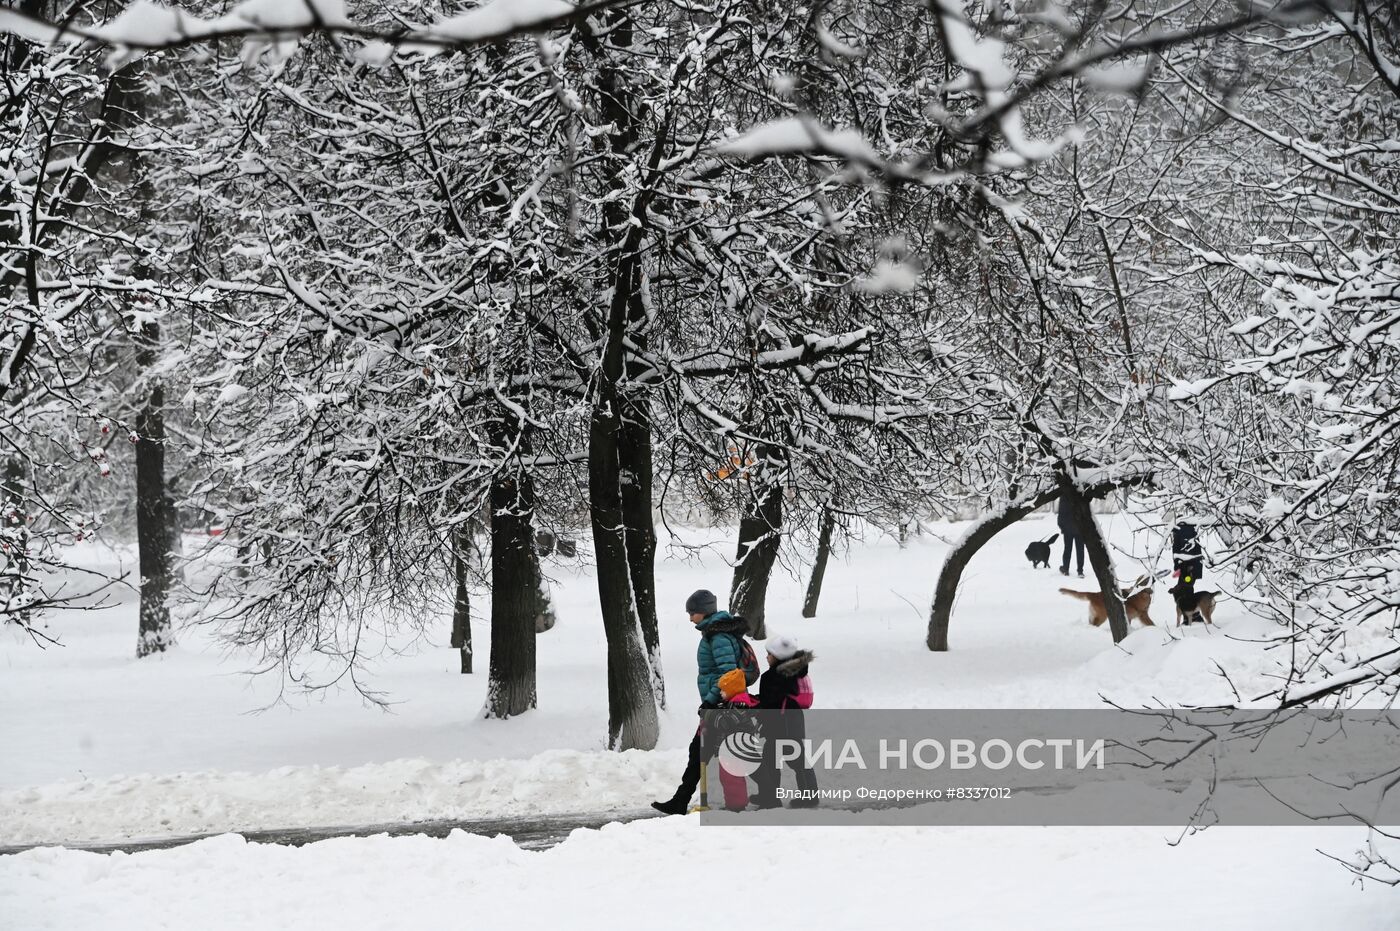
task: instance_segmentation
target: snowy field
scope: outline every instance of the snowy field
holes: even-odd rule
[[[724,919],[697,907],[709,869],[736,876],[736,914],[788,915],[817,927],[912,926],[952,921],[954,927],[1177,927],[1181,926],[1400,928],[1400,895],[1383,885],[1362,887],[1319,851],[1348,858],[1366,839],[1357,828],[1215,829],[1183,839],[1167,829],[700,828],[694,818],[675,818],[580,831],[546,852],[522,851],[504,837],[338,839],[295,849],[256,845],[230,835],[167,851],[105,856],[51,848],[0,859],[0,911],[5,929],[314,926],[393,927],[454,918],[518,920],[522,894],[542,894],[539,916],[581,927],[702,927]],[[552,566],[559,626],[539,639],[539,710],[507,722],[481,720],[489,631],[484,598],[476,601],[477,676],[460,676],[445,615],[423,640],[384,643],[371,680],[393,704],[386,714],[344,688],[304,697],[269,677],[248,677],[249,658],[225,654],[204,630],[185,630],[171,653],[136,662],[134,605],[52,621],[65,646],[44,651],[11,638],[0,646],[0,844],[83,841],[302,826],[638,809],[673,790],[694,724],[693,635],[680,605],[693,588],[727,588],[726,535],[696,531],[687,540],[717,540],[715,550],[658,566],[664,659],[671,702],[657,753],[605,751],[604,644],[592,577],[565,564]],[[769,596],[769,631],[796,635],[820,657],[812,669],[820,704],[827,707],[1084,707],[1229,701],[1269,690],[1261,624],[1228,600],[1217,613],[1220,629],[1177,632],[1163,584],[1151,610],[1161,628],[1137,630],[1116,649],[1105,630],[1088,627],[1083,606],[1055,590],[1092,584],[1028,566],[1020,550],[1055,531],[1045,520],[1002,534],[970,567],[951,632],[952,652],[936,655],[923,648],[928,604],[944,544],[928,535],[901,549],[891,539],[868,539],[830,567],[819,619],[798,614],[805,579],[780,571]],[[1144,552],[1156,545],[1118,516],[1104,515],[1104,525],[1118,546]],[[775,883],[791,891],[780,906],[765,889]],[[1120,575],[1137,574],[1120,556]]]

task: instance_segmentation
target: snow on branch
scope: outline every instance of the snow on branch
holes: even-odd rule
[[[54,23],[15,9],[0,10],[0,30],[40,43],[53,44],[92,41],[117,48],[119,61],[127,56],[229,38],[243,38],[255,57],[270,46],[283,53],[303,37],[319,33],[360,38],[417,53],[432,53],[499,42],[519,36],[558,30],[599,11],[633,5],[639,0],[592,0],[577,5],[561,0],[490,0],[471,10],[430,23],[387,30],[356,23],[347,16],[344,0],[244,0],[222,16],[207,19],[151,0],[137,0],[111,20],[93,25],[70,22]]]
[[[871,166],[883,166],[883,160],[860,132],[855,128],[829,129],[813,118],[802,114],[760,124],[715,148],[716,153],[754,160],[774,155],[802,154],[833,156]]]
[[[863,350],[871,335],[871,328],[863,327],[854,331],[825,337],[809,334],[803,337],[801,343],[789,348],[762,352],[750,359],[742,359],[718,353],[710,353],[698,358],[683,360],[670,360],[664,363],[651,360],[657,368],[664,368],[677,375],[694,376],[717,376],[749,371],[785,369],[816,362],[826,357],[855,353]]]

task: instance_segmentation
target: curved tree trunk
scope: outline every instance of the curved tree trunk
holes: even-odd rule
[[[536,657],[535,628],[538,605],[538,563],[534,551],[533,516],[535,505],[533,482],[528,472],[519,467],[499,473],[491,486],[491,585],[492,597],[488,695],[486,702],[486,717],[505,719],[536,707]]]
[[[949,650],[948,633],[951,615],[962,573],[973,556],[999,532],[1017,522],[1037,509],[1057,499],[1061,490],[1057,487],[1011,503],[976,521],[954,545],[946,558],[937,580],[926,642],[931,651],[945,651]]]
[[[1128,622],[1110,552],[1100,532],[1090,506],[1091,498],[1082,493],[1071,482],[1063,485],[1062,494],[1068,498],[1075,518],[1075,523],[1083,539],[1095,576],[1104,599],[1110,630],[1115,643],[1121,642],[1128,635]]]
[[[802,613],[803,618],[813,618],[817,616],[817,609],[831,548],[831,541],[835,527],[835,514],[830,505],[825,505],[822,511],[817,552],[808,585]]]
[[[954,546],[948,555],[937,581],[926,643],[931,651],[947,651],[950,619],[962,572],[975,553],[999,532],[1022,519],[1035,510],[1059,498],[1062,488],[1058,485],[1007,505],[977,521]],[[1066,488],[1079,499],[1078,507],[1083,509],[1079,521],[1084,530],[1086,547],[1101,587],[1106,593],[1106,603],[1115,643],[1127,635],[1127,623],[1110,556],[1091,513],[1089,503],[1118,488],[1128,487],[1151,481],[1151,474],[1142,473],[1091,486],[1081,491],[1066,483]]]
[[[753,473],[753,492],[748,511],[741,520],[734,572],[729,601],[729,612],[744,617],[749,623],[749,634],[757,639],[766,639],[765,607],[768,584],[781,542],[783,511],[783,480],[785,473],[782,450],[766,445],[759,450],[759,466]]]

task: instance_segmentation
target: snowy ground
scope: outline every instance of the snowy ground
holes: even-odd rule
[[[10,639],[0,644],[0,844],[93,840],[226,830],[634,808],[672,789],[694,721],[693,635],[680,606],[695,587],[727,588],[729,539],[716,532],[717,551],[658,566],[664,657],[671,703],[658,753],[606,753],[604,647],[593,579],[566,565],[554,567],[559,626],[539,639],[539,710],[507,722],[481,720],[489,628],[475,622],[479,675],[459,676],[444,616],[427,642],[386,644],[372,681],[395,703],[385,714],[343,689],[274,706],[282,683],[244,675],[249,658],[225,655],[202,630],[185,631],[171,654],[136,662],[133,606],[54,620],[65,646],[44,651]],[[665,909],[661,926],[699,926],[697,883],[707,868],[744,871],[747,900],[757,906],[770,877],[794,888],[793,915],[825,928],[955,918],[955,926],[1153,927],[1193,920],[1239,927],[1310,927],[1323,919],[1356,928],[1399,927],[1400,904],[1389,889],[1359,890],[1318,848],[1346,857],[1365,839],[1353,828],[1208,831],[1171,847],[1162,829],[701,829],[688,818],[580,832],[547,853],[519,851],[507,839],[347,839],[282,850],[224,837],[171,851],[105,856],[50,849],[0,859],[0,909],[9,927],[102,927],[244,927],[306,920],[355,927],[403,927],[415,919],[506,916],[525,883],[573,913],[572,924],[638,926],[649,909]],[[803,580],[779,574],[770,592],[770,631],[795,634],[820,657],[813,669],[820,704],[830,707],[1095,707],[1106,697],[1125,704],[1227,701],[1269,689],[1260,638],[1270,632],[1228,601],[1217,614],[1222,630],[1137,629],[1119,648],[1085,622],[1083,605],[1058,594],[1059,573],[1031,570],[1021,553],[1027,541],[1055,532],[1049,522],[1027,523],[997,540],[971,565],[951,632],[952,652],[934,655],[923,648],[927,608],[944,544],[926,537],[901,550],[890,540],[869,540],[830,568],[819,619],[799,616]],[[1105,516],[1115,543],[1145,550],[1153,541],[1132,537],[1127,518]],[[1152,614],[1163,625],[1171,620],[1170,599],[1159,584]],[[156,895],[179,876],[180,896]]]
[[[1400,910],[1393,892],[1359,888],[1313,848],[1347,848],[1343,831],[1321,828],[1206,832],[1172,848],[1167,831],[1143,829],[759,829],[700,827],[695,817],[654,820],[579,832],[545,853],[522,851],[508,840],[457,833],[446,839],[386,838],[331,840],[300,848],[252,845],[231,834],[174,850],[129,855],[42,850],[0,860],[0,901],[10,929],[239,929],[284,928],[395,929],[432,927],[664,929],[787,927],[858,929],[1148,929],[1394,929]]]

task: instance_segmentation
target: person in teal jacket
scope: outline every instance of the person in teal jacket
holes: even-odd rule
[[[699,712],[718,707],[723,700],[717,683],[725,673],[740,667],[744,654],[744,638],[748,631],[747,620],[719,609],[716,596],[708,590],[698,590],[686,600],[686,611],[701,636],[697,651],[697,686],[701,701]],[[652,802],[652,807],[666,814],[685,814],[699,781],[700,767],[701,731],[698,727],[690,745],[688,762],[679,787],[671,800]],[[744,666],[745,677],[750,685],[757,680],[760,672],[755,661]]]
[[[740,661],[743,651],[743,637],[748,633],[748,625],[745,619],[730,614],[726,611],[712,611],[695,625],[702,636],[697,647],[697,685],[702,705],[711,706],[717,705],[722,699],[718,684],[719,678],[729,671],[740,667]],[[706,591],[695,593],[707,595],[714,600],[714,595]],[[746,669],[746,679],[750,672]]]

